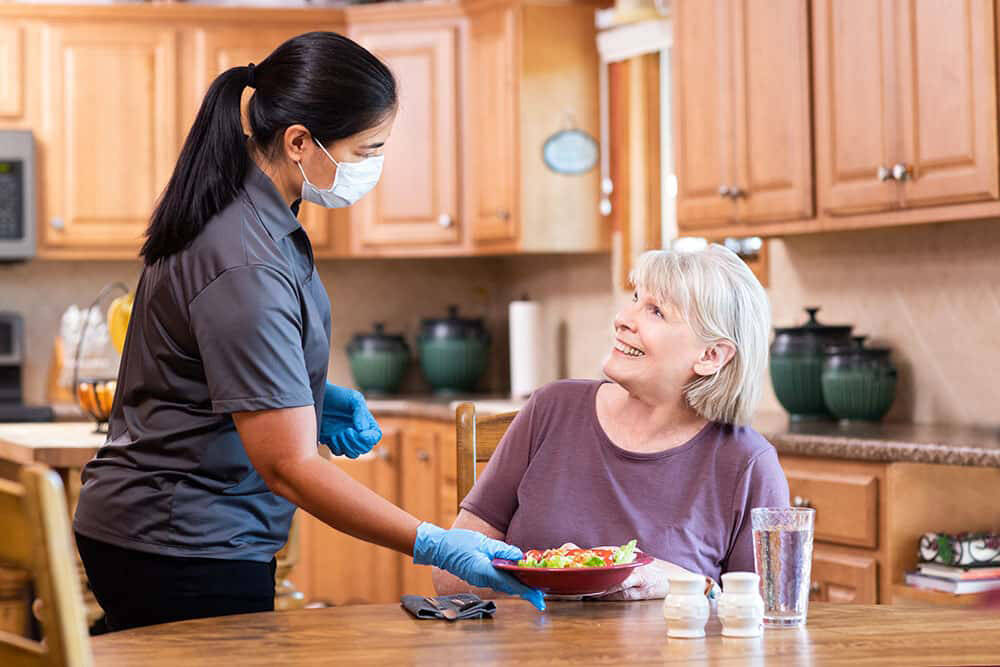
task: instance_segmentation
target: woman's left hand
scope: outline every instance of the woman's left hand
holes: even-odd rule
[[[353,459],[371,450],[380,440],[382,436],[381,430],[368,408],[362,394],[358,391],[337,386],[327,382],[324,397],[319,433],[319,442],[329,447],[332,453]]]
[[[605,600],[635,600],[663,598],[669,593],[669,576],[679,573],[690,572],[683,568],[670,562],[655,559],[652,563],[634,569],[629,576],[622,584],[596,599]]]

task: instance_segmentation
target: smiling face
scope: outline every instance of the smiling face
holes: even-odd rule
[[[614,319],[615,341],[602,369],[608,378],[620,384],[632,393],[667,400],[680,394],[686,384],[700,374],[700,363],[706,352],[706,344],[700,341],[677,309],[668,304],[661,304],[641,286],[637,286],[632,298],[619,312]]]

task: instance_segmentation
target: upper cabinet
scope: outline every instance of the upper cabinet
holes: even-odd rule
[[[361,26],[351,30],[351,37],[380,57],[394,73],[398,84],[399,105],[391,135],[385,146],[385,161],[380,182],[372,192],[351,208],[354,249],[361,254],[377,254],[391,249],[455,247],[460,243],[462,212],[459,199],[459,168],[458,139],[459,135],[458,52],[460,32],[457,22],[443,25],[413,26]]]
[[[467,111],[470,130],[463,145],[472,251],[478,253],[606,250],[610,243],[610,228],[599,212],[599,170],[597,166],[599,124],[598,101],[598,60],[594,14],[596,3],[576,2],[474,0],[466,4],[469,17],[469,38],[464,107]]]
[[[859,3],[816,0],[813,11],[818,196],[822,213],[838,216],[906,208],[992,200],[998,197],[997,126],[993,3],[988,0],[969,0],[951,3],[885,1]]]
[[[151,207],[169,178],[179,145],[178,59],[177,34],[173,28],[146,25],[72,23],[48,25],[40,32],[41,116],[34,127],[42,161],[39,245],[50,253],[82,256],[127,254],[134,257],[149,218]]]
[[[769,0],[681,0],[674,3],[673,116],[676,175],[678,179],[677,209],[678,225],[682,233],[712,236],[718,228],[764,221],[796,220],[813,215],[811,125],[808,57],[809,47],[808,4],[803,0],[776,2]]]

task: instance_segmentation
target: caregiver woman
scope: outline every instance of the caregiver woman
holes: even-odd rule
[[[382,436],[360,393],[326,382],[331,332],[330,302],[315,268],[309,238],[295,218],[301,198],[329,208],[351,205],[376,185],[397,106],[396,80],[383,63],[347,37],[317,31],[290,39],[259,64],[230,68],[211,83],[168,184],[153,214],[141,253],[144,261],[121,363],[107,442],[87,465],[73,527],[88,579],[111,630],[185,619],[274,609],[274,555],[285,543],[296,506],[354,537],[413,555],[414,563],[440,567],[474,584],[523,596],[541,609],[542,596],[491,566],[491,557],[519,558],[521,550],[469,530],[448,530],[420,521],[355,481],[319,454],[317,441],[336,454],[355,458],[374,447]],[[255,89],[247,107],[248,138],[241,123],[241,96],[247,86]]]

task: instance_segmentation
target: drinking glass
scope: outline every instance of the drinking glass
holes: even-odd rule
[[[811,578],[811,568],[815,510],[811,508],[765,507],[751,509],[751,519],[753,535],[755,568],[760,578],[760,591],[765,605],[764,624],[768,626],[786,627],[803,625],[806,620]]]

